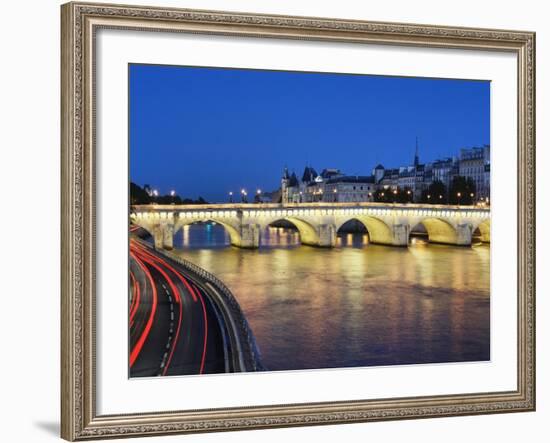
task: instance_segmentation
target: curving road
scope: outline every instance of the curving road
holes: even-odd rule
[[[186,275],[179,265],[140,242],[130,239],[130,286],[129,309],[130,344],[129,364],[131,377],[199,374],[227,372],[232,372],[234,368],[228,363],[227,332],[217,308],[211,297],[211,291],[208,285]]]

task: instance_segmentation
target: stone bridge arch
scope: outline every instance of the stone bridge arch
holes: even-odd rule
[[[283,215],[262,220],[261,229],[265,229],[272,224],[281,221],[287,221],[294,225],[299,232],[301,244],[310,246],[325,247],[333,247],[336,242],[336,232],[333,225],[329,225],[321,223],[313,223],[305,217],[290,215]]]
[[[428,235],[428,241],[431,243],[436,243],[461,246],[470,246],[471,244],[473,229],[472,223],[465,221],[460,222],[442,218],[429,216],[412,221],[410,225],[410,231],[413,231],[414,227],[420,224],[424,226]]]
[[[353,220],[356,220],[365,226],[369,235],[369,240],[371,243],[387,245],[395,245],[394,233],[391,227],[385,222],[377,217],[362,215],[355,215],[351,216],[338,218],[336,224],[336,232],[346,223]]]
[[[206,217],[190,219],[180,218],[176,224],[175,222],[173,234],[174,235],[185,226],[197,223],[202,223],[213,222],[222,226],[226,231],[229,235],[230,239],[230,244],[238,247],[242,247],[242,236],[239,227],[225,220],[221,220],[220,218],[206,216]]]
[[[481,236],[481,241],[484,243],[490,243],[491,232],[490,219],[486,219],[474,225],[473,232],[477,229],[479,229]]]
[[[131,219],[134,224],[146,230],[152,235],[154,242],[156,248],[173,249],[173,239],[175,234],[186,225],[188,225],[199,222],[214,222],[223,226],[229,235],[231,244],[238,247],[247,247],[243,242],[243,236],[242,227],[237,223],[233,221],[224,220],[219,217],[213,216],[207,213],[189,218],[183,217],[168,213],[153,213],[149,214],[132,214]]]
[[[266,228],[272,224],[281,221],[286,221],[291,223],[298,231],[300,238],[301,244],[313,246],[320,246],[320,241],[319,234],[313,225],[304,220],[297,217],[289,216],[285,216],[268,222],[263,224],[262,229]]]

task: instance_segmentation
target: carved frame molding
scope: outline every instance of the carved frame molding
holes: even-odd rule
[[[62,95],[61,99],[62,185],[61,232],[62,236],[61,365],[62,388],[61,397],[61,436],[70,441],[102,438],[249,429],[480,414],[535,410],[535,34],[530,32],[314,18],[84,3],[74,2],[61,6],[62,28],[61,49]],[[224,35],[455,48],[514,52],[518,60],[518,386],[517,391],[457,395],[298,404],[169,412],[163,411],[141,414],[98,416],[95,411],[95,211],[94,121],[95,117],[94,38],[98,28],[109,28],[161,32],[186,32]]]

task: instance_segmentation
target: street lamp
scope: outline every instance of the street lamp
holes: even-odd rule
[[[233,203],[233,192],[231,191],[229,191],[229,202],[232,203]]]

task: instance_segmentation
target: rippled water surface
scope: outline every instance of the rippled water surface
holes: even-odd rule
[[[255,250],[244,250],[229,246],[229,239],[221,225],[190,225],[177,234],[175,241],[176,253],[211,272],[223,280],[236,296],[255,334],[264,365],[271,370],[283,370],[438,362],[479,361],[490,359],[490,301],[489,297],[490,257],[488,244],[469,248],[427,244],[426,240],[415,238],[410,248],[397,248],[368,244],[368,234],[344,234],[338,238],[338,246],[333,249],[300,246],[298,232],[284,228],[270,228],[262,234],[262,248]]]

